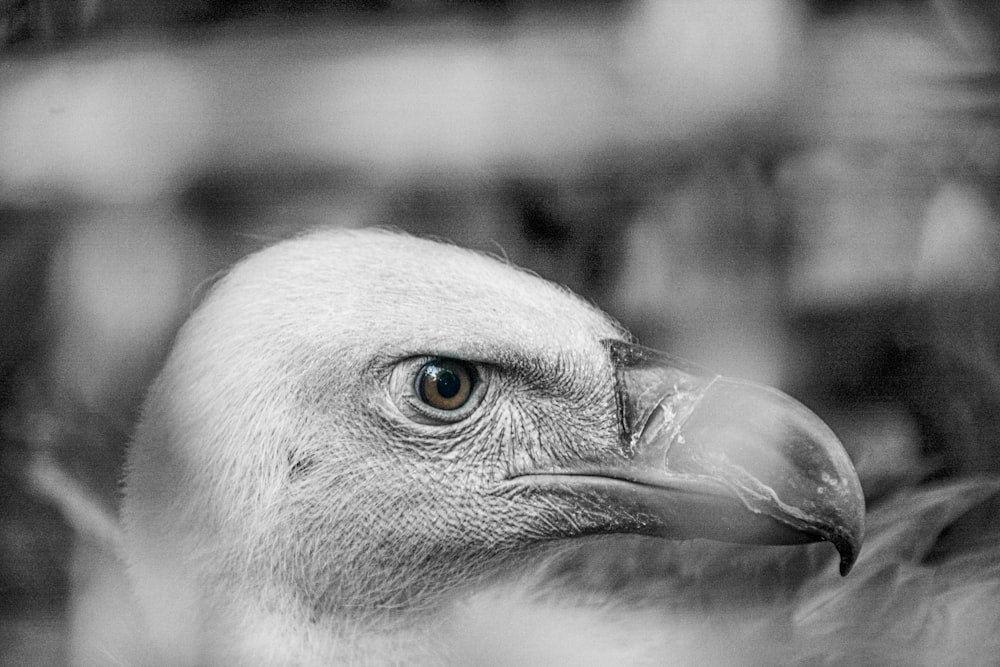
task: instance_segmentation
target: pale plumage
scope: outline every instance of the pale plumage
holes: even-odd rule
[[[390,232],[321,232],[275,246],[243,262],[219,283],[184,328],[148,399],[129,457],[124,511],[126,559],[150,629],[150,651],[171,662],[324,664],[342,662],[558,664],[776,663],[810,657],[793,635],[824,615],[811,600],[840,600],[830,553],[811,548],[733,547],[698,541],[680,544],[621,535],[632,533],[674,538],[702,537],[774,544],[824,539],[835,543],[846,571],[857,556],[863,507],[856,475],[836,440],[816,418],[782,394],[722,378],[704,378],[632,343],[624,331],[600,312],[562,289],[499,261],[459,249]],[[728,578],[746,595],[715,604],[713,590]],[[823,621],[830,631],[846,619]]]

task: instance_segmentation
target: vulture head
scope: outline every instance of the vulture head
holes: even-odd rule
[[[198,637],[189,655],[203,655],[209,642],[222,654],[277,643],[292,635],[302,656],[350,628],[402,628],[427,619],[457,594],[540,553],[591,536],[622,534],[774,544],[827,540],[837,548],[844,574],[857,556],[865,509],[857,475],[837,439],[817,417],[786,395],[762,386],[717,376],[637,345],[616,322],[571,293],[502,261],[455,247],[388,231],[321,231],[273,246],[242,261],[217,283],[180,332],[164,368],[149,394],[128,459],[124,501],[125,551],[138,595],[158,632]]]

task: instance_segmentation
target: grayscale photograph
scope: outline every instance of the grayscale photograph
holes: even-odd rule
[[[0,0],[0,665],[73,667],[318,666],[1000,666],[1000,3],[984,0]]]

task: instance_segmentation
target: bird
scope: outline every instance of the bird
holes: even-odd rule
[[[925,563],[950,529],[1000,495],[995,480],[970,481],[899,496],[869,519],[870,545],[862,555],[867,509],[857,473],[837,437],[813,412],[779,390],[718,375],[638,344],[622,326],[581,297],[497,257],[390,229],[316,230],[271,246],[239,262],[213,285],[180,331],[142,409],[124,471],[120,551],[144,628],[143,663],[154,664],[848,664],[852,661],[922,665],[914,642],[905,645],[886,611],[897,581],[928,582],[945,571]],[[1000,600],[1000,573],[982,544],[973,597],[980,602]],[[928,584],[919,591],[936,604],[908,628],[915,637],[939,608],[969,612],[976,607]],[[998,621],[984,617],[962,635],[992,657]],[[964,559],[955,576],[968,575],[972,561]]]

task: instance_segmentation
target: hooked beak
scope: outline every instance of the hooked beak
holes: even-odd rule
[[[855,468],[836,436],[817,416],[796,400],[768,386],[708,374],[653,350],[618,341],[606,341],[616,374],[621,442],[627,463],[601,473],[652,488],[643,504],[663,522],[663,530],[676,537],[703,537],[724,541],[769,544],[792,544],[823,540],[831,541],[841,555],[840,572],[846,575],[857,558],[863,531],[865,500]]]
[[[856,560],[862,539],[865,507],[863,494],[854,466],[836,436],[814,413],[787,395],[766,386],[710,374],[654,350],[619,341],[605,341],[615,373],[619,426],[619,452],[611,459],[564,462],[555,470],[538,470],[517,476],[537,491],[573,498],[592,507],[612,508],[638,519],[602,521],[583,532],[635,532],[679,539],[699,537],[722,541],[759,544],[795,544],[827,540],[840,552],[840,574],[847,574]]]

